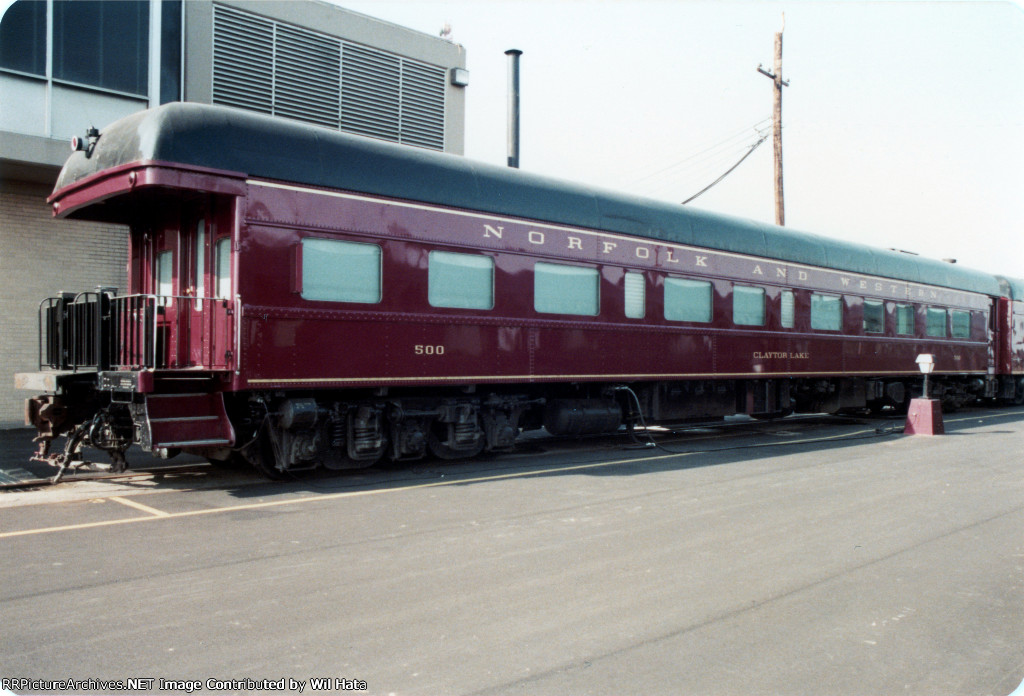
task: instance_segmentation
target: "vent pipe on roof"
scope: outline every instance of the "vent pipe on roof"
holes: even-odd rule
[[[522,51],[517,49],[509,49],[504,53],[509,56],[508,79],[508,136],[507,140],[508,154],[508,167],[519,168],[520,148],[520,82],[519,61]]]

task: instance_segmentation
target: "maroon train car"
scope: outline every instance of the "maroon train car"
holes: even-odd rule
[[[68,160],[50,200],[55,216],[119,222],[130,226],[129,285],[122,295],[109,288],[45,299],[40,308],[40,372],[18,375],[18,385],[44,393],[27,401],[26,418],[40,430],[41,456],[62,467],[76,464],[83,445],[105,449],[121,467],[128,446],[164,453],[185,450],[219,461],[241,456],[272,477],[320,466],[343,468],[434,455],[450,458],[511,449],[520,430],[543,427],[555,434],[605,433],[633,423],[719,417],[741,412],[757,416],[903,406],[921,390],[916,355],[934,354],[933,394],[952,407],[983,397],[1024,401],[1024,318],[1019,283],[953,265],[591,189],[439,154],[218,107],[172,103],[113,123]],[[67,434],[62,452],[50,453],[52,439]]]
[[[1015,381],[1017,390],[1011,401],[1019,405],[1024,402],[1024,390],[1022,386],[1024,371],[1024,280],[1009,278],[998,276],[1001,290],[1001,297],[997,298],[995,309],[996,314],[993,345],[996,354],[997,374],[1002,375],[1005,381]]]

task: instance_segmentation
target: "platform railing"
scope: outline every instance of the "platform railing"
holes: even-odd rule
[[[233,361],[233,344],[236,337],[233,312],[234,302],[226,298],[204,298],[142,294],[117,296],[105,290],[73,294],[66,293],[43,301],[39,309],[39,368],[77,371],[88,370],[183,369],[189,368],[230,369]]]
[[[167,352],[161,344],[160,327],[160,310],[167,305],[167,301],[155,295],[129,295],[113,298],[110,317],[111,325],[106,337],[106,353],[109,363],[106,369],[137,369],[167,367],[161,359]]]

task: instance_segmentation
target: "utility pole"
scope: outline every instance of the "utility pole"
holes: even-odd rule
[[[773,131],[776,224],[781,226],[785,224],[783,188],[782,143],[782,88],[789,85],[788,81],[782,79],[782,42],[783,32],[775,33],[774,52],[774,72],[769,72],[759,65],[757,69],[760,73],[772,79],[774,84]],[[784,14],[783,16],[783,29],[784,31]]]

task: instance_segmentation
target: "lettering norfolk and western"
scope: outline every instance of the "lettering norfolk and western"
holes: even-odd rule
[[[483,223],[483,238],[504,241],[508,232],[527,247],[559,247],[568,252],[578,252],[586,256],[610,256],[623,253],[637,263],[656,263],[666,268],[711,269],[726,256],[745,259],[747,266],[746,274],[751,280],[772,278],[776,281],[802,285],[810,284],[833,291],[856,290],[899,300],[928,300],[952,303],[967,303],[967,297],[963,293],[927,286],[919,286],[889,279],[853,276],[828,269],[806,269],[748,256],[631,240],[608,235],[577,232],[566,230],[506,230],[505,225]],[[585,235],[587,240],[594,239],[589,254],[585,245]],[[812,272],[817,282],[810,278]]]

